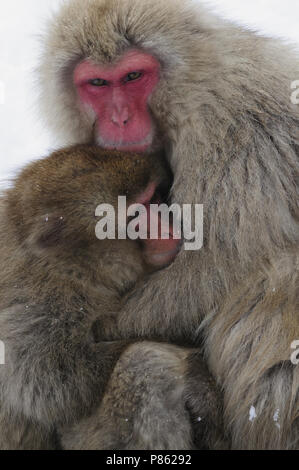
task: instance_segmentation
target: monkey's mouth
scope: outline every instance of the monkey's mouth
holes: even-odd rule
[[[171,263],[175,258],[180,250],[182,243],[180,234],[175,234],[173,216],[172,212],[168,212],[168,193],[165,184],[157,185],[151,182],[139,198],[137,198],[137,203],[142,204],[146,209],[146,213],[145,218],[142,223],[147,225],[147,239],[140,239],[144,252],[145,258],[148,264],[158,267],[163,267]],[[157,207],[161,208],[163,204],[165,212],[157,211]],[[154,231],[151,229],[155,227]]]
[[[146,151],[153,141],[153,136],[151,132],[146,138],[140,141],[134,141],[128,142],[123,140],[118,142],[114,141],[106,141],[99,136],[97,138],[97,143],[99,146],[108,150],[115,150],[129,152],[142,152]]]

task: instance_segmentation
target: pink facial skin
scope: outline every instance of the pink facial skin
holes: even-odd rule
[[[97,116],[97,142],[101,147],[123,151],[143,152],[151,146],[154,135],[152,122],[148,107],[148,100],[159,80],[160,65],[158,61],[149,54],[135,50],[131,50],[123,56],[119,62],[110,66],[98,66],[87,60],[82,62],[74,70],[74,81],[81,103],[90,106]]]
[[[173,262],[181,248],[181,240],[173,238],[173,228],[169,226],[164,227],[160,215],[159,218],[159,226],[158,224],[159,235],[158,239],[150,239],[150,218],[151,210],[149,206],[147,206],[148,228],[148,239],[143,241],[144,251],[145,257],[148,263],[152,266],[159,267],[161,268],[166,266]],[[162,239],[162,234],[168,234],[168,239]]]
[[[166,266],[173,262],[181,248],[181,240],[173,237],[173,226],[164,226],[161,216],[159,214],[158,229],[158,239],[150,239],[151,215],[151,204],[160,204],[159,198],[155,200],[154,196],[157,188],[156,183],[150,183],[144,192],[137,197],[136,203],[145,205],[147,212],[145,216],[144,224],[147,223],[148,238],[142,241],[145,256],[147,263],[156,268],[161,268]],[[162,234],[167,234],[167,239],[162,239]]]

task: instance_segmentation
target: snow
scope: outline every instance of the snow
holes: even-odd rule
[[[253,422],[255,418],[257,418],[256,410],[254,406],[251,406],[249,413],[249,421]]]
[[[0,185],[7,185],[9,177],[15,173],[16,169],[33,159],[47,154],[51,149],[51,140],[45,128],[39,123],[35,105],[38,85],[34,78],[34,69],[37,65],[39,53],[39,36],[43,31],[47,19],[57,8],[62,0],[10,0],[1,4],[0,29],[0,127],[1,131],[0,150]],[[298,0],[253,0],[244,3],[239,0],[205,0],[204,3],[210,6],[217,12],[242,24],[259,30],[265,33],[285,38],[299,45],[299,4]]]
[[[279,421],[280,409],[277,409],[274,414],[273,419],[277,428],[280,429],[280,425],[278,421]]]

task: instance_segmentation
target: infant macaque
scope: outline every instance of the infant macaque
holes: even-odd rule
[[[98,329],[104,316],[114,322],[121,305],[122,297],[144,276],[173,262],[181,242],[174,239],[169,227],[170,240],[136,240],[122,239],[108,240],[99,240],[96,236],[97,217],[96,208],[101,204],[111,204],[115,209],[117,219],[118,196],[126,196],[128,205],[141,202],[148,210],[141,222],[150,220],[150,203],[164,200],[171,184],[171,175],[161,155],[135,155],[103,150],[93,146],[77,146],[59,151],[26,167],[1,199],[0,226],[0,333],[6,349],[6,364],[0,368],[0,449],[49,449],[57,447],[57,429],[61,447],[71,449],[171,449],[173,432],[182,449],[192,448],[195,439],[198,445],[206,448],[221,446],[221,401],[215,386],[204,365],[192,360],[197,351],[155,342],[106,341]],[[160,232],[166,230],[159,218]]]

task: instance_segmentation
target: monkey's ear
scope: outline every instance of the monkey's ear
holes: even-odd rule
[[[59,214],[53,213],[49,213],[42,216],[37,216],[33,222],[29,231],[28,237],[26,238],[26,242],[34,252],[39,253],[45,252],[43,250],[53,249],[60,246],[64,242],[67,236],[65,232],[66,226],[65,219]]]

